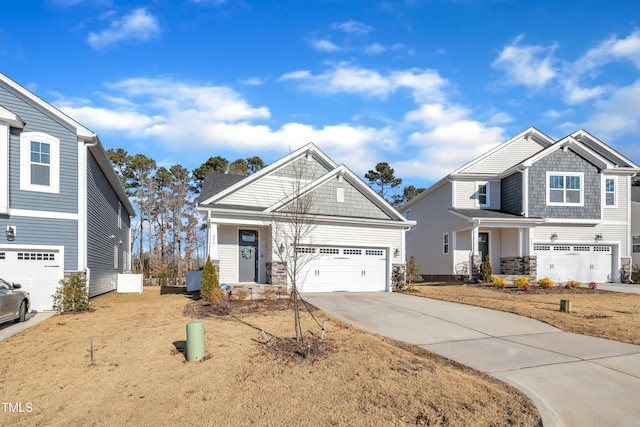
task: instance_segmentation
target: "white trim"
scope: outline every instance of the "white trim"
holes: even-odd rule
[[[475,196],[476,194],[475,203],[476,207],[482,208],[486,208],[490,207],[490,181],[475,181]],[[484,192],[485,199],[485,203],[481,203],[480,200],[481,193],[479,187],[483,185],[485,186],[485,194]]]
[[[585,184],[583,172],[569,172],[551,171],[547,171],[546,174],[545,186],[546,196],[546,206],[584,207],[584,190]],[[567,197],[566,178],[569,177],[580,177],[580,199],[579,203],[571,203],[567,202]],[[551,176],[563,176],[563,202],[551,202],[550,197],[551,188],[549,180]],[[570,190],[575,191],[575,188]],[[557,191],[559,189],[553,189]]]
[[[529,216],[529,190],[528,186],[529,176],[529,168],[524,168],[521,175],[522,181],[522,206],[521,206],[523,213],[523,217],[528,218]]]
[[[23,132],[20,136],[20,190],[59,194],[60,170],[60,140],[48,134],[41,132]],[[31,141],[35,141],[49,144],[50,150],[50,155],[49,174],[50,180],[49,185],[39,185],[31,183]]]
[[[79,214],[75,213],[68,213],[49,211],[42,211],[22,209],[11,209],[11,216],[19,217],[48,218],[52,219],[75,220],[79,220]]]
[[[9,136],[10,128],[7,124],[0,122],[0,214],[9,214],[9,145]]]
[[[608,176],[602,175],[602,204],[603,208],[607,209],[618,208],[618,181],[617,176]],[[607,180],[613,180],[614,184],[614,188],[613,192],[614,202],[611,206],[607,204],[607,194],[608,194],[606,186]]]
[[[88,149],[84,143],[78,143],[78,154],[78,213],[75,218],[78,222],[77,226],[78,232],[78,252],[77,267],[78,271],[83,271],[88,265],[88,215],[87,211],[88,207],[87,168],[87,151]]]

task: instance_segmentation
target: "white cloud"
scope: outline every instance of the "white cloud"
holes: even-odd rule
[[[447,81],[441,77],[437,72],[432,70],[412,69],[392,72],[388,74],[382,74],[375,70],[361,68],[344,63],[340,63],[335,67],[321,74],[315,75],[306,70],[299,70],[283,75],[279,80],[296,82],[299,89],[325,95],[331,95],[343,93],[357,94],[367,97],[386,97],[402,88],[409,89],[417,102],[442,98],[442,88],[447,85]]]
[[[366,34],[372,31],[373,29],[372,27],[363,23],[351,20],[345,22],[332,24],[332,28],[335,30],[344,31],[342,32],[353,34]]]
[[[597,101],[593,104],[594,114],[584,123],[584,128],[597,135],[605,141],[621,135],[634,135],[634,140],[637,140],[637,136],[640,132],[640,80],[629,86],[617,89],[611,96],[606,99]]]
[[[374,55],[383,53],[388,50],[387,49],[386,47],[381,44],[376,42],[370,45],[365,48],[365,53]]]
[[[325,39],[312,39],[311,42],[312,47],[316,50],[319,51],[331,53],[340,51],[342,48],[329,40]]]
[[[158,36],[161,31],[157,19],[143,8],[138,8],[122,18],[112,22],[109,28],[97,33],[91,32],[88,37],[87,41],[94,49],[101,49],[120,42],[129,40],[142,41],[146,41]]]
[[[623,39],[620,39],[615,36],[603,41],[597,46],[589,50],[573,64],[572,72],[584,74],[593,72],[598,68],[610,62],[622,60],[627,60],[633,63],[636,68],[640,69],[640,30],[636,29],[630,35]]]
[[[553,53],[557,46],[544,47],[539,45],[520,45],[523,36],[518,36],[512,43],[504,48],[492,65],[496,68],[503,70],[506,74],[510,83],[514,84],[518,84],[538,89],[546,85],[549,81],[555,77],[557,73],[554,69],[553,64]]]
[[[266,80],[267,79],[256,77],[250,77],[250,78],[239,80],[240,83],[250,86],[259,86],[263,84]]]

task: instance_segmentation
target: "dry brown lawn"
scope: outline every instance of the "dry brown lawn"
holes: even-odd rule
[[[58,315],[0,343],[0,400],[33,408],[30,412],[12,413],[0,408],[0,425],[40,425],[107,426],[124,425],[315,426],[476,425],[481,426],[538,425],[541,419],[531,401],[517,390],[490,377],[407,345],[402,345],[355,329],[316,311],[319,321],[328,320],[326,340],[331,351],[324,357],[306,358],[283,358],[268,351],[260,341],[260,328],[283,339],[293,335],[292,311],[266,311],[204,318],[207,358],[201,362],[186,362],[184,355],[175,348],[184,346],[187,322],[198,319],[185,315],[188,304],[200,304],[184,293],[167,292],[167,288],[145,287],[143,294],[109,294],[93,299],[94,311],[80,314]],[[320,331],[308,314],[303,314],[304,330]],[[93,338],[94,362],[90,362],[89,343]]]
[[[632,344],[640,344],[640,294],[629,294],[589,289],[585,287],[574,289],[553,288],[549,290],[543,290],[535,287],[529,292],[507,288],[506,290],[490,286],[466,285],[452,285],[436,286],[423,285],[415,287],[414,295],[461,303],[509,312],[525,316],[545,322],[564,331],[611,339]],[[571,303],[572,313],[560,312],[560,299],[569,299]]]

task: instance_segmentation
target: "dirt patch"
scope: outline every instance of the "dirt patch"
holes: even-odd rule
[[[410,294],[504,311],[525,316],[545,322],[564,331],[611,339],[632,344],[640,344],[640,295],[621,293],[589,288],[585,286],[579,288],[567,289],[563,287],[556,287],[545,289],[539,286],[532,286],[530,292],[513,287],[503,289],[498,287],[472,284],[460,285],[444,285],[432,286],[425,284],[416,286]],[[560,312],[560,299],[569,299],[571,303],[571,313]]]
[[[110,294],[93,299],[94,312],[53,317],[0,343],[3,362],[0,366],[0,401],[29,404],[32,411],[20,413],[0,412],[0,425],[184,425],[347,425],[351,426],[468,425],[471,419],[475,425],[508,426],[537,426],[541,418],[530,400],[516,389],[487,376],[415,347],[397,343],[353,328],[318,311],[301,313],[306,346],[315,347],[313,357],[296,355],[292,310],[282,310],[282,302],[267,303],[260,310],[251,303],[233,305],[231,314],[206,313],[202,304],[186,293],[145,286],[143,294]],[[204,323],[206,356],[203,362],[185,362],[186,324],[196,319]],[[324,340],[319,339],[321,331],[315,320],[329,323]],[[273,339],[265,346],[260,330]],[[89,344],[92,339],[94,361],[90,361]]]

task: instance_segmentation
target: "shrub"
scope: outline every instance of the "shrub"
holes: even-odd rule
[[[524,286],[528,284],[528,278],[526,277],[520,276],[522,277],[519,277],[514,280],[514,284],[517,288],[521,289],[525,287]]]
[[[265,300],[273,300],[277,298],[278,297],[277,288],[271,287],[265,287],[264,289],[263,287],[262,295]]]
[[[241,288],[241,289],[234,290],[232,295],[235,295],[235,299],[238,301],[242,301],[246,300],[249,296],[250,294],[248,290]]]
[[[566,282],[565,288],[571,289],[576,288],[580,288],[582,285],[582,283],[576,280],[570,280]]]
[[[493,278],[491,283],[495,286],[502,287],[503,289],[506,285],[506,281],[503,277],[497,276]]]
[[[541,286],[545,289],[549,289],[553,287],[554,285],[554,283],[550,278],[546,277],[539,280],[538,283]]]
[[[631,275],[631,279],[633,283],[640,283],[640,264],[634,264],[632,267]]]
[[[529,283],[525,283],[527,284],[524,284],[523,289],[525,291],[530,291],[531,287]]]
[[[479,270],[480,280],[485,283],[490,282],[492,277],[493,273],[491,262],[489,256],[487,255],[484,260],[481,264]]]
[[[215,304],[221,300],[224,296],[224,292],[220,288],[219,282],[215,266],[211,263],[210,257],[208,257],[203,270],[201,281],[201,288],[200,292],[203,299],[208,301],[212,304]]]
[[[406,281],[410,291],[412,289],[414,284],[423,280],[421,275],[419,274],[419,270],[420,266],[416,263],[413,256],[406,262],[405,270],[406,268]]]
[[[60,285],[53,296],[53,309],[61,312],[78,311],[88,310],[90,306],[88,290],[86,283],[86,278],[77,273],[74,273],[69,276],[68,280],[60,280]]]
[[[592,281],[592,283],[591,281],[588,285],[588,287],[591,289],[597,289],[597,285],[596,283]]]

